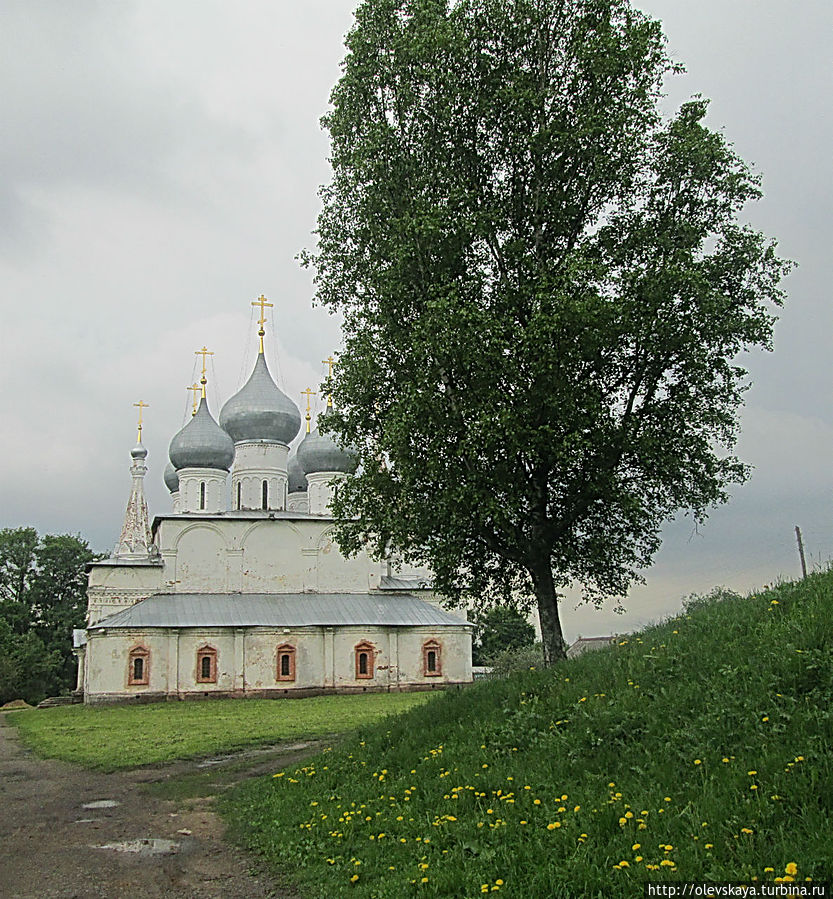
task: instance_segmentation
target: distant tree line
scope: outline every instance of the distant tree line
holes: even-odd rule
[[[35,704],[47,696],[70,692],[75,687],[76,664],[72,651],[72,629],[84,626],[86,607],[86,565],[99,557],[79,535],[39,535],[33,527],[0,529],[0,705],[18,698]]]

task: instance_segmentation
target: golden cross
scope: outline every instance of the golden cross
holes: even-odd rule
[[[138,432],[138,442],[141,443],[142,425],[142,414],[144,408],[149,408],[149,404],[147,404],[140,400],[138,403],[133,403],[134,407],[139,407]]]
[[[331,354],[326,360],[322,360],[322,363],[328,365],[328,379],[332,381],[333,373],[333,369],[335,362]],[[327,404],[327,408],[329,409],[333,407],[332,399],[332,395],[328,393]]]
[[[201,388],[199,384],[196,383],[187,387],[188,391],[194,391],[192,398],[192,417],[196,414],[198,403],[198,399],[197,395]]]
[[[306,432],[310,434],[310,397],[317,394],[308,387],[305,391],[301,391],[301,395],[306,395],[307,400],[306,411]]]
[[[206,357],[209,355],[214,355],[214,352],[208,351],[205,345],[199,350],[195,351],[195,355],[202,355],[202,374],[200,382],[202,389],[202,398],[206,397],[205,387],[207,380],[205,376],[206,370]]]
[[[260,340],[260,353],[263,354],[264,348],[263,339],[265,335],[264,325],[266,321],[265,314],[265,307],[273,307],[273,304],[267,301],[264,295],[261,294],[258,300],[252,302],[251,305],[260,307],[260,317],[258,321],[260,327],[258,333]]]

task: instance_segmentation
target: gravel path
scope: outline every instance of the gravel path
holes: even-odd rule
[[[38,759],[20,744],[15,731],[0,713],[0,896],[4,899],[117,899],[121,897],[203,899],[295,898],[297,894],[280,886],[263,873],[254,872],[252,858],[223,841],[223,823],[212,809],[212,797],[237,780],[294,763],[313,753],[319,744],[311,742],[252,751],[218,759],[106,774],[68,763]],[[188,798],[175,800],[164,796],[177,795],[177,782],[187,784]]]

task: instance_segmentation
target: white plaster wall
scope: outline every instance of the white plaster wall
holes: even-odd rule
[[[85,696],[89,702],[104,697],[127,697],[140,693],[239,693],[268,690],[317,689],[383,689],[471,681],[471,639],[467,628],[391,628],[355,626],[342,628],[250,629],[221,628],[174,631],[155,629],[89,634],[86,652]],[[147,686],[128,686],[128,659],[130,650],[139,645],[150,650],[149,667],[150,681]],[[198,651],[207,645],[217,651],[217,683],[197,682]],[[355,649],[362,642],[369,642],[375,650],[374,677],[356,678]],[[295,681],[277,680],[277,650],[284,643],[295,647]],[[431,639],[441,646],[441,676],[425,676],[423,669],[423,645]]]
[[[173,573],[176,592],[227,592],[228,574],[226,529],[218,525],[191,521],[178,535],[175,546],[174,567]]]
[[[89,635],[86,651],[85,700],[99,696],[111,696],[120,695],[126,697],[142,693],[165,693],[168,687],[168,668],[167,664],[168,634],[162,630],[148,630],[109,632],[103,635]],[[149,685],[128,685],[128,660],[130,651],[140,645],[149,650]]]
[[[272,593],[282,593],[303,592],[306,586],[305,568],[301,551],[304,541],[304,534],[291,522],[275,522],[266,520],[252,524],[242,538],[242,592],[249,593],[267,592]]]
[[[268,510],[285,510],[288,487],[287,467],[288,447],[280,443],[243,442],[235,444],[235,459],[232,471],[232,509],[255,510],[262,509],[262,480],[268,480]],[[240,504],[237,503],[238,482],[241,486],[240,493]]]
[[[94,563],[91,568],[88,580],[88,595],[87,624],[93,624],[100,620],[126,608],[160,590],[163,582],[163,566],[107,565]]]
[[[180,632],[178,639],[177,687],[180,692],[210,692],[242,690],[242,669],[235,657],[236,630],[216,628],[197,631],[188,629]],[[197,681],[197,667],[198,651],[206,646],[217,650],[217,683],[203,683]],[[238,686],[236,682],[239,674],[241,682]]]
[[[346,479],[347,475],[342,472],[316,472],[307,474],[309,513],[319,515],[330,515],[330,505],[338,483]]]
[[[161,520],[156,537],[165,566],[164,574],[160,581],[166,591],[183,592],[322,592],[363,593],[378,586],[378,566],[363,553],[349,560],[344,558],[333,541],[331,520],[318,518],[285,520],[275,519],[227,518],[213,516],[200,520],[181,518],[166,518]]]
[[[304,628],[293,630],[252,629],[246,635],[246,685],[248,690],[312,688],[322,688],[324,684],[325,661],[323,628]],[[277,650],[285,644],[295,647],[295,681],[277,681]]]
[[[226,510],[227,506],[226,488],[227,484],[227,472],[220,470],[196,468],[183,468],[178,471],[179,481],[179,512],[196,512],[215,513]],[[201,493],[200,486],[204,482],[206,486],[205,508],[200,510],[200,499]]]
[[[288,494],[288,502],[287,509],[290,511],[309,512],[309,503],[307,491],[295,491]]]

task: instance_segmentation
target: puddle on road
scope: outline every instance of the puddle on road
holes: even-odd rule
[[[83,804],[81,808],[88,809],[95,809],[112,808],[120,805],[120,802],[110,799],[102,799]]]
[[[215,757],[203,760],[196,765],[197,768],[202,768],[221,765],[225,763],[257,758],[258,756],[271,754],[280,755],[301,751],[313,744],[309,742],[301,742],[296,744],[285,744],[273,745]]]
[[[135,854],[144,857],[177,854],[180,849],[180,843],[166,839],[153,838],[149,839],[130,840],[98,845],[92,848]]]

